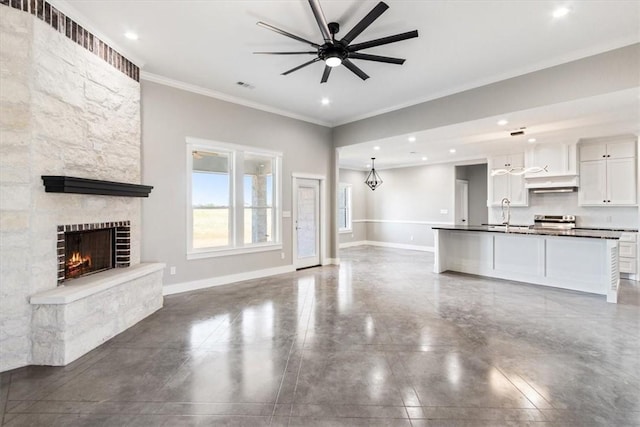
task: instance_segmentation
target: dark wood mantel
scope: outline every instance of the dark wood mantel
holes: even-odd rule
[[[153,187],[145,185],[115,182],[111,181],[98,180],[64,176],[55,176],[43,175],[42,178],[46,192],[57,193],[70,193],[100,195],[134,197],[148,197]]]

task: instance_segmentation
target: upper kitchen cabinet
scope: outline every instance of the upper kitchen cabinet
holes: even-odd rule
[[[637,172],[636,149],[637,143],[635,137],[620,137],[616,138],[601,139],[582,142],[579,146],[580,164],[580,177],[579,204],[583,206],[632,206],[637,204]]]
[[[527,167],[546,167],[548,170],[537,173],[525,174],[527,178],[532,177],[573,175],[577,175],[577,167],[576,142],[572,143],[564,143],[559,142],[555,143],[532,144],[526,152],[526,157],[525,162]]]
[[[528,206],[528,193],[525,188],[523,175],[514,175],[508,174],[492,176],[490,172],[488,179],[488,198],[489,206],[500,206],[502,199],[506,197],[510,200],[512,206]],[[524,153],[516,153],[514,154],[496,156],[489,159],[489,170],[492,171],[499,169],[514,170],[521,170],[525,167],[524,157]]]
[[[530,145],[526,152],[525,161],[527,168],[546,168],[546,170],[536,172],[532,172],[525,174],[525,188],[537,189],[574,188],[579,186],[577,166],[576,142],[571,143],[557,142],[549,143]]]

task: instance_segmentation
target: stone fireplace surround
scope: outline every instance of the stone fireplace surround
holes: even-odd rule
[[[7,2],[0,0],[0,59],[4,67],[0,79],[3,90],[0,96],[0,149],[0,189],[2,232],[0,243],[0,372],[28,365],[65,365],[162,307],[162,282],[163,264],[140,262],[141,199],[137,197],[47,193],[42,183],[42,175],[70,176],[127,183],[141,183],[140,143],[140,86],[137,80],[137,69],[113,56],[104,56],[90,50],[97,44],[85,43],[87,32],[75,39],[54,26],[62,19],[47,21],[47,3],[43,2],[45,14],[41,16],[14,6],[18,4],[32,6],[32,2]],[[57,227],[61,224],[107,223],[123,219],[130,220],[130,267],[107,270],[58,286]]]

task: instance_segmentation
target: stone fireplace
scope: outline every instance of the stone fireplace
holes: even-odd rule
[[[3,89],[0,98],[0,171],[0,208],[2,215],[0,310],[0,372],[27,365],[66,365],[162,307],[162,264],[141,262],[140,255],[142,202],[140,198],[121,195],[54,193],[45,191],[42,176],[61,176],[139,185],[141,180],[140,88],[138,68],[114,49],[44,0],[0,1],[0,61],[3,65],[0,82]],[[114,240],[108,260],[87,259],[76,232],[106,229],[106,236]],[[98,264],[101,271],[67,280],[67,274],[85,273]],[[71,263],[66,270],[67,247],[80,246],[70,253]]]

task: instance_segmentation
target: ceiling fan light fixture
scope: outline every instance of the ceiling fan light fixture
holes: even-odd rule
[[[342,59],[338,56],[330,56],[325,59],[325,61],[326,65],[330,67],[336,67],[341,65],[342,61]]]

